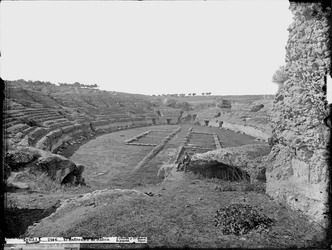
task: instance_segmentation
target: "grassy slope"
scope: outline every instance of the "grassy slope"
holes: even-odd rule
[[[310,237],[314,231],[296,212],[290,211],[271,200],[264,193],[238,191],[228,192],[222,192],[215,189],[216,183],[203,179],[198,178],[191,173],[173,172],[172,176],[159,185],[139,189],[143,192],[152,192],[154,196],[149,196],[142,193],[125,193],[121,195],[109,195],[100,199],[92,198],[83,204],[74,204],[57,213],[52,218],[44,222],[46,226],[31,230],[28,235],[69,236],[141,236],[148,237],[148,244],[151,248],[155,246],[178,247],[188,246],[193,248],[206,247],[274,247],[305,246],[312,245],[314,240]],[[268,231],[254,231],[244,236],[221,235],[219,229],[214,227],[213,223],[215,211],[219,208],[234,203],[248,204],[276,221]]]

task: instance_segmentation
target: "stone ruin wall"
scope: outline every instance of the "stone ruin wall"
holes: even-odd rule
[[[72,140],[82,135],[92,132],[90,128],[90,124],[89,123],[85,123],[83,124],[78,124],[61,128],[55,130],[50,132],[46,135],[36,144],[36,148],[52,152],[62,145],[64,142]]]
[[[241,122],[240,121],[236,123],[232,122],[226,122],[222,120],[219,119],[221,118],[213,118],[215,119],[210,119],[208,123],[208,126],[221,128],[229,130],[236,132],[238,132],[258,138],[267,142],[272,135],[269,126],[263,126],[263,125],[258,128],[252,126],[244,125],[246,123],[240,124]],[[202,120],[197,121],[199,122],[201,126],[205,126],[205,122],[206,121]]]
[[[83,135],[88,134],[93,132],[97,133],[110,132],[136,127],[147,126],[153,125],[152,119],[121,119],[119,121],[115,120],[103,121],[96,121],[83,123],[65,127],[66,128],[60,128],[50,132],[46,135],[36,144],[36,148],[48,151],[53,152],[59,148],[64,142],[70,141]]]
[[[273,137],[274,144],[268,158],[266,167],[267,193],[276,199],[286,204],[295,210],[301,210],[316,226],[324,231],[329,225],[328,215],[329,189],[328,148],[330,129],[322,122],[328,115],[326,99],[326,76],[331,73],[331,61],[329,44],[331,37],[330,8],[318,3],[303,3],[291,1],[289,10],[294,14],[293,22],[288,28],[289,36],[286,48],[286,71],[289,77],[277,94],[274,101],[272,121]]]

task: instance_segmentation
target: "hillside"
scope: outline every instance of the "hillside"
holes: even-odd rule
[[[194,122],[197,113],[208,115],[211,108],[216,107],[218,100],[224,97],[216,96],[158,97],[101,90],[73,85],[57,85],[47,82],[37,82],[18,80],[16,81],[5,81],[5,97],[4,104],[5,110],[3,124],[4,124],[7,147],[13,146],[19,143],[44,149],[55,151],[64,141],[59,138],[59,134],[66,135],[77,137],[77,135],[86,135],[92,132],[103,132],[130,127],[163,124],[177,124],[181,122]],[[228,96],[226,100],[232,104],[232,110],[242,110],[243,106],[253,105],[258,101],[266,103],[266,97],[262,100],[263,96]],[[58,138],[56,145],[50,146],[45,144],[46,134]],[[206,118],[199,114],[198,119]],[[209,119],[215,118],[211,116]]]

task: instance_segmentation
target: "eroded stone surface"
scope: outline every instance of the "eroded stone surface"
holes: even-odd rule
[[[167,178],[167,175],[168,177],[175,168],[176,170],[177,164],[166,164],[161,167],[160,168],[157,174],[157,176],[159,179],[163,179]]]
[[[329,7],[324,9],[319,3],[297,3],[291,2],[290,9],[294,15],[294,21],[289,28],[289,37],[286,49],[286,71],[289,78],[278,92],[275,98],[271,117],[272,121],[273,137],[274,144],[268,157],[266,173],[267,181],[267,194],[289,205],[293,208],[301,211],[323,228],[328,226],[327,210],[328,194],[328,177],[327,152],[329,129],[324,125],[323,120],[328,114],[324,100],[325,96],[323,90],[325,83],[324,78],[330,71],[330,53],[329,49],[330,13]]]
[[[264,162],[264,156],[268,155],[270,151],[269,145],[263,144],[252,144],[238,147],[223,148],[211,151],[201,154],[196,154],[192,156],[191,161],[189,165],[189,169],[191,169],[199,167],[203,168],[215,162],[219,162],[221,167],[225,165],[236,167],[245,172],[250,176],[251,181],[255,181],[259,179],[265,179],[265,164],[261,164]]]
[[[76,164],[70,160],[64,157],[59,155],[53,154],[51,152],[45,151],[31,147],[20,147],[16,149],[18,150],[8,152],[6,157],[6,161],[10,169],[18,169],[30,168],[35,169],[42,172],[46,172],[49,177],[57,183],[61,184],[68,175],[72,175],[74,177],[73,181],[67,181],[66,183],[76,184],[80,184],[84,183],[84,179],[82,178],[82,174],[84,170],[84,166]]]

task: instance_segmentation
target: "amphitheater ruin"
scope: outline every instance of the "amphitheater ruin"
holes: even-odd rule
[[[330,236],[331,172],[329,168],[329,145],[331,126],[323,121],[331,114],[326,99],[326,79],[331,76],[331,7],[329,1],[313,2],[290,1],[290,10],[293,14],[293,22],[289,27],[289,37],[286,47],[286,67],[288,79],[275,95],[267,98],[258,97],[228,98],[227,107],[219,107],[220,99],[211,104],[212,96],[205,96],[207,103],[196,105],[184,101],[186,97],[173,97],[172,105],[168,105],[164,98],[109,92],[91,88],[80,88],[73,86],[59,86],[46,82],[5,81],[4,112],[3,121],[4,133],[4,173],[6,184],[8,238],[27,236],[72,236],[76,234],[90,236],[110,233],[135,232],[141,227],[152,236],[151,246],[184,246],[178,243],[190,234],[204,236],[196,240],[190,238],[186,244],[195,247],[211,246],[216,247],[220,244],[225,247],[306,247],[325,246]],[[205,229],[209,224],[200,225],[207,213],[212,213],[218,206],[219,202],[255,206],[274,218],[274,227],[260,236],[253,234],[244,241],[242,235],[218,236],[218,229]],[[187,167],[188,172],[178,171],[185,152],[190,155],[191,160]],[[179,241],[166,245],[168,237],[179,237]],[[27,217],[35,213],[30,220],[18,222],[17,216]],[[112,211],[119,216],[118,220],[105,211]],[[152,234],[152,226],[163,236]],[[209,244],[208,236],[217,238]],[[105,217],[114,219],[104,224]],[[285,235],[288,228],[294,235]],[[143,215],[155,217],[143,220]],[[246,185],[244,189],[232,185]],[[162,223],[158,221],[158,216],[163,217]],[[128,211],[127,206],[135,207]],[[124,221],[120,228],[119,220]]]

